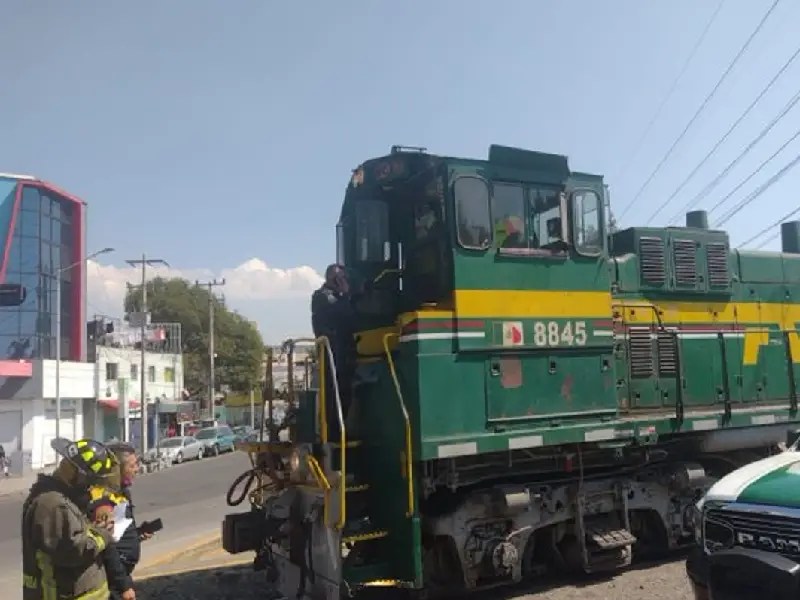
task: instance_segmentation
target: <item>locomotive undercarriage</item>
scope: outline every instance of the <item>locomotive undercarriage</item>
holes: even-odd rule
[[[758,451],[698,455],[688,451],[694,460],[676,460],[662,448],[650,448],[585,451],[585,455],[573,460],[566,448],[557,453],[510,457],[501,471],[489,456],[464,460],[442,460],[426,464],[424,483],[426,497],[421,506],[423,516],[424,578],[429,591],[470,591],[529,580],[553,572],[590,573],[625,568],[636,558],[659,557],[662,553],[691,545],[694,541],[693,509],[696,502],[721,475],[760,456]],[[553,471],[551,466],[560,464],[563,470]]]
[[[593,573],[628,567],[635,558],[650,557],[691,544],[694,539],[693,509],[696,502],[721,475],[764,454],[769,449],[701,454],[688,440],[653,447],[599,448],[590,446],[549,448],[539,450],[432,461],[419,465],[424,596],[434,598],[527,581],[552,573]],[[268,581],[286,597],[338,599],[357,591],[341,578],[346,566],[370,561],[370,537],[351,530],[347,534],[330,526],[339,511],[333,494],[327,521],[324,512],[324,494],[304,486],[291,486],[270,497],[260,509],[236,517],[229,526],[239,530],[227,539],[237,539],[238,550],[257,549],[256,568],[266,569]],[[385,581],[386,587],[413,587],[413,582]]]

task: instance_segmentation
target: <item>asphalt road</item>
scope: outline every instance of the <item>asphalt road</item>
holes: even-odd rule
[[[250,466],[247,456],[239,451],[218,457],[185,463],[160,472],[140,476],[134,484],[133,493],[137,521],[162,518],[164,529],[142,547],[142,563],[147,563],[169,554],[213,533],[219,533],[225,513],[243,510],[241,506],[233,508],[227,506],[225,496],[234,478]],[[21,595],[20,525],[21,508],[27,492],[19,492],[0,497],[0,584],[3,600],[17,600]]]

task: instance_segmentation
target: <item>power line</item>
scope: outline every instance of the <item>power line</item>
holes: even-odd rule
[[[756,245],[755,249],[760,249],[770,242],[774,240],[780,236],[780,230],[767,238],[757,246]]]
[[[744,199],[735,207],[727,213],[716,223],[716,227],[720,227],[762,194],[770,187],[786,175],[791,170],[800,163],[800,153],[795,158],[786,165],[779,171]]]
[[[765,228],[755,235],[750,238],[746,241],[739,245],[744,246],[748,244],[758,238],[765,233],[778,226],[785,221],[791,218],[800,212],[800,206],[794,210],[780,218],[780,219],[771,225]]]
[[[626,174],[632,163],[634,158],[642,147],[653,126],[661,114],[664,108],[677,88],[678,83],[682,79],[716,19],[725,1],[726,0],[720,0],[714,12],[710,18],[683,65],[678,75],[674,80],[669,90],[662,100],[658,108],[646,127],[643,133],[636,144],[628,159],[613,179],[619,180]]]
[[[751,179],[756,175],[770,162],[788,146],[791,142],[800,137],[800,129],[799,129],[771,155],[766,159],[744,179],[738,184],[725,196],[716,203],[708,212],[711,214],[722,205]]]
[[[726,132],[680,184],[665,201],[650,217],[646,223],[649,224],[680,192],[698,171],[710,158],[725,141],[728,137],[772,87],[775,83],[800,54],[800,46],[794,53],[783,65],[753,101],[736,120]],[[693,206],[691,200],[681,211],[678,216],[673,218],[670,222],[674,221],[687,211]]]
[[[714,87],[704,100],[678,137],[672,144],[666,153],[634,196],[620,215],[619,219],[623,218],[629,209],[636,203],[643,192],[663,166],[679,143],[708,104],[730,72],[747,49],[752,41],[759,32],[769,17],[776,7],[780,0],[774,0],[772,5],[727,67]]]
[[[745,148],[739,155],[735,158],[704,188],[690,201],[689,206],[694,206],[708,194],[739,162],[752,148],[768,134],[777,123],[785,117],[788,113],[800,100],[800,91],[798,91],[783,108],[780,112]]]

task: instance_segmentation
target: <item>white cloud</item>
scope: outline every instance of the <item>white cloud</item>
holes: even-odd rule
[[[306,331],[309,317],[306,310],[297,312],[296,322],[270,323],[269,301],[283,305],[288,300],[301,301],[304,308],[308,306],[310,295],[322,282],[323,278],[314,268],[305,265],[286,269],[271,267],[261,259],[252,258],[237,266],[216,272],[206,269],[180,269],[164,267],[147,267],[147,280],[158,277],[180,277],[193,281],[225,278],[225,285],[215,290],[224,294],[227,305],[259,323],[262,333],[270,339],[283,336],[283,332]],[[141,268],[106,265],[90,260],[88,264],[87,312],[90,317],[96,313],[115,317],[121,316],[128,283],[137,285],[141,280]]]

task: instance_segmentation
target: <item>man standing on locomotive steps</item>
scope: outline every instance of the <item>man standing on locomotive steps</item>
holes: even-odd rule
[[[350,285],[344,269],[341,265],[333,264],[326,267],[324,284],[313,293],[311,302],[312,320],[312,327],[315,337],[326,336],[330,342],[337,375],[337,382],[342,402],[343,416],[346,419],[351,399],[351,388],[355,365],[356,351],[354,337],[354,313]],[[324,356],[326,409],[329,440],[335,440],[340,435],[333,382],[328,353],[323,352]]]

